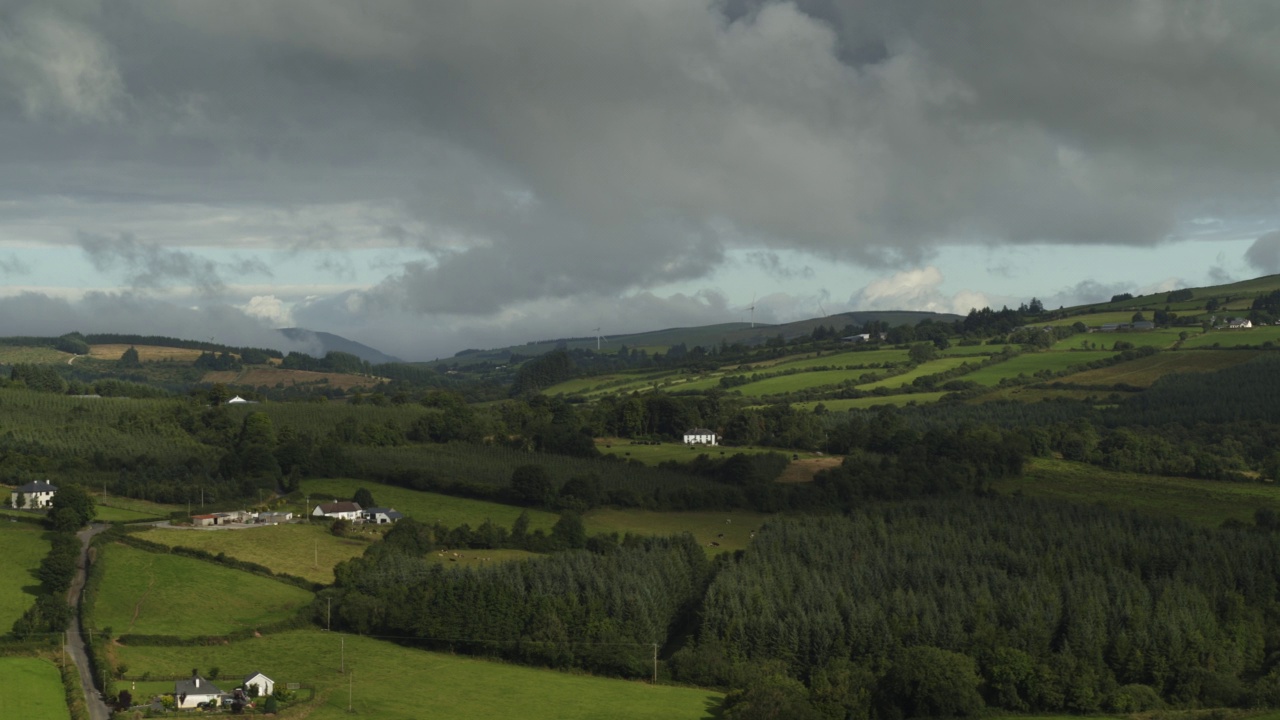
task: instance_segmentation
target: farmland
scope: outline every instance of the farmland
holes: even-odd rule
[[[0,657],[0,676],[4,681],[4,690],[0,694],[0,718],[11,718],[25,720],[69,720],[70,713],[67,707],[62,681],[58,668],[52,663],[44,659],[25,657]]]
[[[1052,350],[1059,351],[1083,349],[1114,350],[1116,343],[1127,343],[1134,347],[1154,347],[1158,349],[1166,349],[1172,347],[1179,339],[1184,330],[1172,328],[1147,331],[1115,332],[1077,334],[1059,341],[1052,346]]]
[[[286,619],[311,600],[311,593],[297,587],[207,562],[181,556],[147,552],[119,544],[106,547],[100,560],[104,565],[104,577],[93,612],[97,627],[111,627],[118,633],[154,634],[187,637],[224,634]]]
[[[721,694],[697,688],[647,685],[643,683],[556,672],[408,648],[372,638],[346,635],[340,644],[338,634],[318,631],[294,631],[222,645],[194,647],[116,647],[117,660],[130,666],[130,676],[148,673],[158,676],[182,675],[192,668],[220,667],[225,677],[260,670],[283,683],[296,682],[315,685],[316,700],[281,715],[285,718],[307,717],[311,720],[334,720],[347,716],[348,701],[360,716],[401,719],[428,717],[443,719],[482,720],[511,717],[517,707],[522,718],[571,720],[606,717],[619,720],[691,720],[711,717],[709,710],[720,703]],[[338,672],[341,663],[350,671],[349,675]]]
[[[361,540],[336,537],[328,531],[328,525],[298,523],[230,530],[152,529],[141,535],[143,539],[172,547],[179,546],[202,550],[214,554],[224,553],[230,557],[264,566],[275,572],[297,576],[323,584],[333,583],[333,567],[339,562],[362,554],[369,543]]]
[[[260,366],[253,366],[240,370],[212,371],[204,374],[203,382],[231,385],[256,387],[285,387],[295,385],[323,385],[347,390],[360,387],[371,387],[381,382],[380,378],[342,373],[333,373]]]
[[[666,461],[689,462],[702,453],[713,457],[726,456],[741,453],[749,454],[775,452],[785,452],[775,448],[755,447],[688,445],[683,443],[667,442],[656,444],[648,444],[634,443],[624,438],[601,438],[596,440],[596,447],[602,454],[609,454],[652,465]],[[807,452],[793,453],[787,452],[785,454],[797,454],[801,457],[815,457],[815,453]]]
[[[1275,344],[1280,342],[1280,326],[1268,326],[1245,329],[1231,329],[1215,330],[1190,338],[1183,344],[1183,348],[1206,348],[1221,347],[1226,348],[1248,346],[1258,347],[1268,342]]]
[[[761,513],[740,510],[730,511],[659,512],[629,509],[600,508],[584,514],[584,520],[589,534],[614,532],[647,535],[677,535],[688,532],[711,554],[744,549],[749,541],[751,533],[759,528],[769,516]],[[710,546],[713,541],[719,543],[719,547]]]
[[[864,409],[884,405],[898,407],[918,404],[922,405],[935,402],[949,393],[943,390],[934,392],[911,393],[888,395],[875,395],[868,397],[849,399],[834,399],[793,403],[793,408],[811,410],[818,405],[823,405],[828,411],[836,412],[854,409]]]
[[[303,492],[349,500],[360,487],[368,488],[379,506],[394,508],[407,516],[428,524],[438,522],[449,527],[467,524],[474,529],[488,520],[500,526],[509,528],[525,509],[510,505],[419,491],[371,482],[348,479],[318,479],[303,482]],[[552,513],[529,509],[530,530],[540,529],[549,530],[559,517]]]
[[[1182,372],[1208,372],[1232,366],[1257,357],[1257,351],[1242,350],[1238,351],[1191,351],[1165,352],[1109,367],[1077,373],[1061,378],[1061,382],[1082,385],[1107,385],[1119,383],[1140,387],[1148,387],[1162,376]]]
[[[114,344],[98,344],[90,346],[90,357],[99,360],[117,361],[131,346],[137,351],[139,362],[160,362],[164,361],[187,362],[192,362],[199,358],[203,351],[197,349],[144,345]]]
[[[25,523],[0,522],[0,578],[4,578],[0,585],[0,633],[6,632],[13,624],[34,602],[36,595],[28,590],[36,590],[40,583],[31,572],[39,566],[42,559],[49,550],[50,544],[42,536],[42,530],[37,526]]]
[[[68,353],[49,347],[17,346],[0,345],[0,364],[9,365],[20,363],[42,364],[65,363],[75,356]]]
[[[1072,352],[1047,352],[1022,354],[1006,361],[979,369],[962,377],[962,379],[984,385],[995,386],[1003,379],[1025,375],[1030,376],[1042,371],[1055,372],[1109,357],[1115,353],[1099,351],[1074,351]]]

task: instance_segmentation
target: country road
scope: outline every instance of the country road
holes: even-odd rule
[[[80,629],[80,604],[82,593],[87,577],[88,550],[91,538],[110,527],[106,524],[96,523],[76,534],[81,540],[82,548],[76,576],[68,592],[67,601],[75,609],[67,630],[67,650],[73,658],[77,666],[91,720],[109,720],[111,712],[96,689]]]

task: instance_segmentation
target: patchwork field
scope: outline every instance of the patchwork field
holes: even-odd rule
[[[935,402],[949,393],[945,391],[865,397],[853,399],[838,399],[793,403],[792,406],[799,409],[811,410],[819,404],[824,405],[830,412],[838,412],[853,409],[866,409],[877,406],[884,405],[900,407],[916,404],[924,405]]]
[[[1280,325],[1234,330],[1215,330],[1189,338],[1181,347],[1189,349],[1195,348],[1255,346],[1260,346],[1265,342],[1280,343]]]
[[[1184,329],[1173,328],[1136,332],[1098,332],[1074,335],[1059,341],[1052,346],[1053,351],[1089,349],[1096,350],[1114,350],[1116,343],[1127,343],[1135,347],[1154,347],[1158,349],[1166,349],[1172,347],[1178,340]],[[1199,330],[1192,330],[1194,334]]]
[[[143,539],[172,547],[179,546],[198,549],[215,554],[222,553],[237,559],[262,565],[275,572],[293,575],[324,584],[333,583],[333,567],[341,561],[361,555],[370,542],[355,539],[341,538],[332,535],[325,524],[303,524],[299,523],[228,530],[190,530],[157,528],[140,535]]]
[[[508,529],[525,509],[516,506],[413,490],[366,481],[347,479],[318,479],[303,481],[302,492],[316,494],[322,493],[349,500],[359,488],[363,487],[369,490],[378,504],[383,507],[391,507],[410,517],[427,524],[439,522],[452,528],[466,523],[474,529],[488,520]],[[558,515],[529,508],[530,529],[550,529],[558,519]]]
[[[945,357],[923,363],[905,373],[862,385],[856,386],[861,390],[874,390],[878,388],[898,388],[909,385],[915,380],[920,377],[937,374],[958,368],[967,363],[978,364],[974,359],[966,357]]]
[[[128,664],[131,674],[181,675],[193,668],[219,667],[224,678],[260,670],[282,683],[296,682],[313,684],[317,690],[316,700],[281,714],[283,719],[335,720],[348,717],[348,703],[359,716],[395,720],[429,717],[440,720],[498,720],[512,717],[513,711],[526,720],[585,720],[593,717],[620,720],[692,720],[709,718],[722,699],[721,693],[695,688],[664,686],[551,671],[407,648],[371,638],[356,636],[340,636],[320,631],[294,631],[217,646],[187,647],[116,647],[116,661]],[[350,675],[339,674],[340,651]]]
[[[1166,352],[1105,368],[1077,373],[1061,378],[1059,382],[1087,385],[1110,385],[1120,383],[1141,387],[1148,387],[1162,376],[1182,372],[1209,372],[1233,366],[1257,357],[1259,351],[1240,350],[1236,351],[1188,351]]]
[[[70,720],[70,713],[67,707],[63,686],[59,670],[53,663],[39,658],[19,657],[0,657],[0,676],[4,681],[4,690],[0,694],[0,717],[27,720]]]
[[[628,532],[643,535],[675,535],[688,532],[711,554],[745,549],[750,537],[770,516],[765,514],[742,510],[726,511],[659,512],[632,509],[601,508],[584,514],[584,520],[589,534],[616,532],[622,535]],[[719,543],[719,547],[711,546],[713,542]]]
[[[121,519],[129,519],[128,516],[137,517],[167,518],[171,513],[180,509],[185,510],[185,506],[163,504],[140,499],[110,495],[104,496],[100,493],[94,493],[97,503],[97,519],[109,520],[115,518],[106,518],[103,513],[109,509],[120,512]]]
[[[97,627],[111,627],[118,634],[132,633],[170,635],[185,637],[222,634],[284,620],[312,599],[312,593],[297,587],[214,564],[180,556],[147,552],[115,543],[107,547],[100,557],[105,573],[94,612]]]
[[[253,366],[241,370],[217,371],[207,372],[201,380],[207,383],[221,383],[227,385],[258,387],[286,387],[296,385],[312,385],[316,384],[340,388],[346,390],[357,387],[370,387],[381,382],[381,378],[340,373],[330,373],[260,366]]]
[[[631,444],[630,440],[623,438],[601,438],[594,441],[600,453],[618,456],[652,465],[667,461],[689,462],[701,454],[706,454],[712,458],[727,457],[740,453],[754,454],[774,452],[789,456],[796,455],[800,458],[812,458],[821,455],[809,452],[797,452],[775,448],[726,446],[687,445],[682,443],[663,443],[655,445]]]
[[[38,590],[39,582],[32,574],[49,550],[50,545],[44,538],[41,527],[27,523],[2,521],[0,525],[0,635],[8,633],[13,624],[35,602],[35,595],[27,592],[28,588]]]
[[[48,347],[14,346],[0,345],[0,364],[12,365],[19,363],[42,364],[51,364],[66,363],[74,355]]]
[[[1017,356],[1009,360],[982,368],[963,376],[962,380],[972,381],[982,385],[995,386],[1004,378],[1014,378],[1020,375],[1032,376],[1037,372],[1044,370],[1055,372],[1113,356],[1113,352],[1095,351],[1074,351],[1072,352],[1051,352],[1029,353]]]
[[[103,360],[119,360],[124,353],[131,347],[136,349],[140,361],[145,362],[170,361],[192,362],[199,358],[203,351],[195,349],[177,348],[172,347],[122,344],[101,344],[90,346],[90,357]]]
[[[992,485],[1002,493],[1021,493],[1028,496],[1055,498],[1085,504],[1103,504],[1113,508],[1130,509],[1149,514],[1178,517],[1200,525],[1216,527],[1229,518],[1252,523],[1254,510],[1265,507],[1280,511],[1280,496],[1271,484],[1237,483],[1115,472],[1080,463],[1037,457],[1028,462],[1024,478],[1002,480]]]

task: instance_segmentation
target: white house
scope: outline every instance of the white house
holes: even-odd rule
[[[261,672],[256,672],[247,676],[243,684],[247,691],[253,686],[257,687],[257,697],[264,697],[270,695],[274,692],[274,681]],[[254,694],[250,692],[251,697]]]
[[[696,428],[685,431],[682,441],[686,444],[704,444],[713,446],[717,445],[717,436],[715,432],[709,429],[701,428]]]
[[[392,508],[369,508],[363,510],[363,517],[365,522],[375,524],[385,524],[394,523],[405,516]]]
[[[1241,318],[1233,318],[1228,321],[1228,328],[1233,329],[1250,329],[1253,327],[1252,323],[1249,319]]]
[[[28,483],[17,488],[11,492],[10,505],[16,509],[42,509],[48,507],[58,489],[46,480]],[[19,495],[23,496],[20,504]]]
[[[194,708],[200,704],[219,699],[224,693],[207,680],[202,678],[194,672],[190,679],[180,680],[175,683],[174,699],[179,709],[185,709]]]
[[[359,520],[362,516],[362,509],[359,504],[352,502],[335,502],[331,503],[323,503],[316,506],[312,513],[312,517],[327,517],[333,519]]]
[[[243,398],[237,395],[227,401],[226,404],[248,404],[252,402]]]

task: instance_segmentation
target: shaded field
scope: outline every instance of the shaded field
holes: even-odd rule
[[[1007,361],[984,367],[965,375],[961,379],[991,386],[997,385],[1003,378],[1015,378],[1021,375],[1032,375],[1043,370],[1054,372],[1065,370],[1073,366],[1086,364],[1093,361],[1111,357],[1115,353],[1100,351],[1074,351],[1070,352],[1044,352],[1019,355]]]
[[[143,539],[172,547],[177,546],[199,549],[215,554],[222,553],[237,559],[262,565],[275,572],[293,575],[324,584],[330,584],[334,581],[333,568],[339,562],[361,555],[369,545],[367,541],[336,537],[329,532],[327,524],[298,523],[227,530],[190,530],[155,528],[140,535]]]
[[[721,703],[722,694],[697,688],[662,686],[552,671],[407,648],[376,639],[316,631],[294,631],[217,646],[185,647],[116,647],[117,660],[130,666],[130,674],[181,675],[193,668],[220,667],[225,677],[261,669],[280,683],[298,682],[316,685],[317,700],[281,714],[283,718],[307,717],[311,720],[347,718],[348,697],[353,710],[362,717],[411,720],[427,716],[440,720],[483,720],[511,718],[515,709],[524,720],[583,720],[606,717],[615,720],[698,720],[711,717],[710,711]],[[339,673],[342,661],[351,674]]]
[[[822,470],[840,466],[844,460],[842,456],[826,456],[822,457],[805,458],[791,462],[783,473],[776,481],[785,483],[806,482],[811,481],[816,473]]]
[[[678,376],[670,371],[655,372],[616,373],[569,380],[559,383],[548,388],[544,391],[546,395],[567,394],[608,393],[616,390],[623,386],[645,385],[659,379],[670,379]]]
[[[259,387],[277,387],[281,388],[297,385],[321,385],[345,389],[357,387],[372,387],[383,380],[379,378],[341,373],[331,373],[260,366],[254,366],[238,371],[214,371],[204,374],[202,381],[208,383],[220,383],[228,385]]]
[[[163,504],[140,499],[109,495],[104,497],[101,493],[94,493],[97,500],[98,518],[102,519],[102,512],[108,507],[124,512],[133,513],[139,516],[161,518],[166,518],[173,512],[187,509],[176,505]]]
[[[665,442],[657,445],[631,444],[630,440],[622,438],[600,438],[595,441],[597,449],[603,454],[608,454],[653,465],[666,461],[689,462],[704,453],[712,458],[727,457],[741,453],[747,454],[778,453],[788,456],[796,455],[800,458],[819,457],[816,453],[764,447],[745,447],[722,445],[712,446]]]
[[[137,520],[158,520],[165,516],[112,506],[97,505],[96,510],[95,519],[99,521],[110,522],[125,522]]]
[[[659,512],[631,509],[626,510],[603,508],[585,513],[584,520],[589,534],[616,532],[620,535],[627,533],[650,535],[677,535],[689,531],[710,554],[746,549],[752,532],[757,530],[770,516],[765,514],[742,510],[724,511]],[[719,542],[719,547],[711,546],[711,542]]]
[[[93,613],[99,627],[112,627],[117,634],[132,633],[182,636],[218,635],[288,619],[299,608],[311,601],[312,593],[297,587],[214,564],[176,555],[151,553],[115,543],[105,548],[100,557],[104,566],[104,577]]]
[[[1162,376],[1182,372],[1208,372],[1234,366],[1257,357],[1259,351],[1241,350],[1237,351],[1187,351],[1165,352],[1110,367],[1076,373],[1062,378],[1059,382],[1092,385],[1107,385],[1122,383],[1146,388]]]
[[[0,345],[0,364],[10,365],[19,363],[40,364],[51,364],[66,363],[74,355],[48,347],[22,346],[14,346]]]
[[[28,593],[27,588],[37,591],[40,583],[32,574],[49,550],[51,544],[43,538],[43,530],[33,524],[3,521],[0,525],[0,635],[7,634],[12,626],[35,601],[35,595]]]
[[[1136,332],[1098,332],[1074,335],[1059,341],[1052,346],[1052,351],[1081,350],[1113,350],[1117,342],[1129,343],[1134,347],[1154,347],[1160,349],[1166,349],[1172,347],[1186,329],[1173,328]],[[1194,334],[1199,330],[1192,330]]]
[[[1261,507],[1280,511],[1280,492],[1271,484],[1239,483],[1146,475],[1111,471],[1085,464],[1046,458],[1037,458],[1029,461],[1023,478],[1003,480],[993,483],[993,487],[1003,493],[1021,493],[1028,496],[1054,498],[1085,504],[1102,504],[1112,508],[1133,510],[1152,515],[1179,517],[1199,525],[1216,527],[1229,518],[1251,523],[1255,511]]]
[[[70,715],[59,670],[53,663],[43,659],[26,657],[0,657],[0,678],[4,678],[4,690],[0,694],[0,718],[9,718],[25,720],[69,720]]]
[[[953,345],[944,350],[939,351],[940,355],[945,357],[962,356],[968,357],[992,355],[1000,351],[1003,346],[981,344],[983,345]]]
[[[516,561],[540,557],[540,554],[517,549],[481,549],[443,550],[427,554],[426,559],[451,567],[476,567],[494,563]]]
[[[123,354],[131,347],[136,349],[140,361],[145,362],[170,361],[193,362],[200,357],[202,351],[197,349],[179,348],[159,346],[120,344],[100,344],[90,346],[90,358],[115,361],[120,359]]]
[[[368,489],[380,506],[394,508],[407,516],[428,524],[439,522],[452,528],[466,523],[473,529],[489,520],[508,529],[522,512],[529,512],[531,530],[540,529],[549,530],[558,519],[558,515],[542,511],[480,500],[457,497],[381,484],[374,482],[349,479],[315,479],[302,482],[303,493],[323,493],[349,500],[360,487]]]
[[[1267,326],[1247,329],[1230,330],[1232,329],[1215,330],[1197,335],[1188,339],[1182,347],[1187,349],[1194,348],[1259,346],[1267,342],[1275,343],[1280,342],[1280,326]]]
[[[819,404],[823,405],[830,411],[835,412],[853,409],[864,409],[884,405],[900,407],[916,404],[929,404],[937,401],[948,393],[946,390],[935,392],[915,393],[867,397],[852,399],[840,399],[800,402],[791,405],[798,409],[811,410]]]
[[[856,386],[861,390],[874,390],[878,388],[897,388],[909,385],[917,378],[944,372],[957,368],[972,361],[970,357],[945,357],[923,363],[905,373],[862,385]]]

